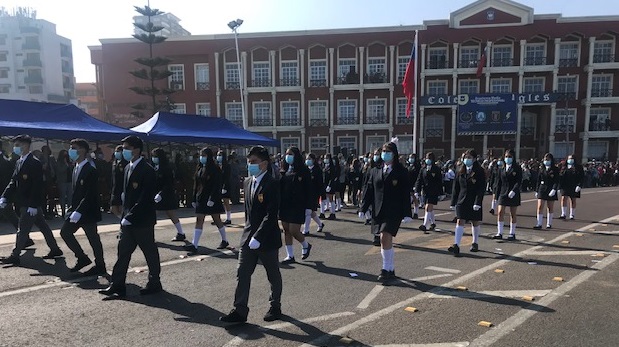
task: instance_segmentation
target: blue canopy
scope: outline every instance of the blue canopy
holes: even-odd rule
[[[74,105],[55,104],[15,100],[0,100],[0,136],[12,136],[22,134],[27,134],[33,137],[51,139],[62,139],[83,138],[87,140],[94,141],[119,140],[128,135],[137,134],[132,131],[106,123],[92,117]]]
[[[261,145],[273,147],[279,147],[279,142],[274,139],[262,136],[240,128],[226,119],[217,117],[207,117],[195,115],[178,114],[163,112],[159,112],[141,125],[131,128],[131,130],[148,135],[147,141],[160,141],[223,144],[252,145]]]

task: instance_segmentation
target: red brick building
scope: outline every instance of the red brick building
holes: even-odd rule
[[[571,151],[584,158],[616,159],[619,151],[619,124],[613,116],[619,114],[619,62],[616,43],[619,30],[619,16],[570,18],[559,15],[535,15],[533,9],[509,0],[480,0],[450,14],[449,20],[427,21],[417,26],[409,26],[239,34],[239,40],[248,130],[280,139],[283,147],[297,145],[305,150],[321,153],[336,146],[360,153],[375,148],[393,136],[399,136],[403,154],[413,150],[413,119],[405,116],[406,100],[403,96],[401,83],[411,51],[415,30],[419,30],[419,108],[417,112],[418,152],[431,151],[452,158],[466,148],[475,148],[479,153],[498,152],[507,147],[515,148],[522,157],[538,157],[549,151],[562,158]],[[227,34],[171,38],[156,47],[155,54],[167,56],[174,61],[167,67],[174,73],[167,82],[176,92],[171,96],[179,112],[225,117],[241,126],[243,122],[234,35]],[[130,116],[130,106],[145,100],[127,89],[140,83],[127,72],[137,67],[132,59],[146,54],[147,46],[132,39],[103,39],[100,46],[90,48],[101,93],[101,110],[106,109],[117,125],[130,126],[144,121]],[[457,108],[455,94],[512,93],[524,99],[518,106],[518,133],[514,135],[459,136],[456,132]],[[475,73],[484,48],[487,53],[486,65],[480,78]]]
[[[78,102],[78,106],[84,111],[93,117],[100,120],[107,121],[102,116],[100,112],[100,104],[97,93],[97,89],[96,84],[92,83],[76,83],[75,91]]]

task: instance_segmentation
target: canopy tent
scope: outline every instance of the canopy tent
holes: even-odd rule
[[[92,117],[74,105],[55,104],[15,100],[0,100],[0,136],[12,136],[22,134],[27,134],[33,137],[52,139],[63,139],[82,138],[92,141],[121,140],[124,136],[135,134],[135,132],[103,122]]]
[[[199,116],[197,115],[177,114],[164,112],[158,112],[146,122],[130,129],[136,132],[147,134],[146,140],[155,142],[160,141],[223,144],[252,145],[260,144],[265,146],[276,147],[280,146],[277,140],[262,136],[240,128],[224,118]]]

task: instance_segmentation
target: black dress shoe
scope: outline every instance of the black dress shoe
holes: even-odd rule
[[[569,219],[569,220],[573,220],[576,218],[574,216],[570,216]]]
[[[77,262],[75,266],[69,269],[71,273],[72,272],[76,272],[87,266],[91,264],[93,262],[87,257],[83,257],[85,258],[78,258]]]
[[[152,283],[149,282],[144,288],[140,289],[140,295],[150,295],[163,291],[163,290],[162,286],[160,282]]]
[[[472,245],[470,249],[470,252],[479,252],[479,248],[477,243],[472,243]]]
[[[188,255],[194,255],[198,254],[198,248],[196,247],[192,244],[187,244],[189,245],[185,245],[184,248],[188,253]]]
[[[57,250],[53,250],[51,251],[46,255],[41,258],[45,259],[54,259],[63,255],[63,252],[59,249]]]
[[[269,322],[275,321],[280,319],[282,315],[281,308],[279,308],[271,307],[264,317],[263,316],[264,321]]]
[[[546,228],[547,229],[552,229],[552,226],[551,225],[547,225]]]
[[[419,225],[419,230],[426,232],[428,230],[426,226],[425,225],[421,225],[420,227]]]
[[[332,220],[336,220],[336,216],[333,212],[332,215],[331,213],[327,219]]]
[[[285,259],[281,261],[281,264],[285,265],[294,263],[296,262],[294,257],[286,257]]]
[[[395,272],[396,271],[390,271],[383,269],[382,268],[381,273],[378,277],[378,281],[382,282],[383,283],[396,279]]]
[[[558,218],[561,219],[565,220],[566,218],[566,216],[564,215],[562,215]]]
[[[232,223],[232,221],[230,220],[226,220],[222,223],[224,223],[224,225],[231,225]]]
[[[175,237],[170,241],[175,242],[181,242],[186,240],[186,235],[184,234],[177,233]]]
[[[322,231],[323,233],[323,231],[325,224],[323,223],[318,227],[317,232],[321,233]]]
[[[94,276],[103,276],[107,275],[107,272],[105,268],[104,267],[94,266],[88,270],[83,273],[84,278],[85,277]]]
[[[460,249],[458,245],[457,244],[453,244],[452,246],[448,248],[448,250],[449,252],[454,254],[455,256],[459,256],[460,252]]]
[[[325,219],[326,218],[324,213],[320,213],[319,218],[321,219]]]
[[[381,243],[380,236],[374,236],[373,243],[374,246],[381,246]]]
[[[243,316],[240,315],[235,309],[231,310],[229,314],[219,317],[220,322],[231,323],[244,323],[247,321],[247,317]]]
[[[456,217],[455,216],[452,220],[452,223],[456,223],[458,218]]]
[[[365,225],[371,225],[371,221],[372,220],[368,219],[365,221]]]
[[[502,235],[498,234],[500,235],[494,235],[492,238],[492,239],[497,240],[501,240],[503,239]]]
[[[496,214],[495,213],[495,210],[494,209],[490,209],[489,213],[492,215]]]
[[[310,252],[312,248],[312,245],[308,243],[308,247],[305,249],[303,250],[307,251],[303,254],[302,253],[302,258],[300,259],[304,260],[306,259],[310,256]]]
[[[537,225],[532,228],[534,229],[538,229],[536,230],[542,229],[542,226],[541,225]]]
[[[414,220],[418,219],[418,214],[416,213],[414,214],[413,215],[412,219],[416,219]]]
[[[4,258],[0,259],[0,262],[3,264],[11,264],[15,266],[19,266],[20,264],[20,258],[12,255],[11,256]]]
[[[226,249],[229,245],[229,244],[227,241],[223,241],[223,239],[217,248],[218,249]]]
[[[507,239],[509,241],[516,241],[516,236],[514,235],[509,235]]]
[[[436,227],[436,224],[432,223],[430,226],[430,230],[435,231]]]
[[[99,293],[108,296],[125,297],[126,295],[126,289],[123,285],[122,287],[111,284],[108,288],[101,290],[99,290]]]
[[[27,248],[35,245],[34,241],[33,240],[29,238],[26,242],[26,243],[25,247]]]

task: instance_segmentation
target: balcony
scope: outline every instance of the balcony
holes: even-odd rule
[[[387,83],[387,77],[385,73],[380,72],[376,72],[369,75],[364,78],[364,83],[374,84],[377,83]]]
[[[283,126],[300,126],[300,120],[297,118],[283,118],[282,120],[281,118],[280,125]]]
[[[524,60],[524,66],[539,66],[548,65],[548,61],[547,57],[525,57]]]
[[[365,120],[365,124],[385,124],[387,123],[387,119],[386,115],[382,114],[378,114],[376,115],[366,116]]]
[[[576,100],[577,94],[576,96],[576,92],[575,92],[555,91],[555,92],[557,96],[557,101]]]
[[[251,87],[257,87],[261,88],[270,87],[272,86],[271,80],[266,78],[262,78],[264,79],[257,79],[251,80]]]
[[[414,118],[405,116],[397,116],[396,121],[397,124],[402,125],[412,125],[414,122]]]
[[[615,62],[615,55],[613,54],[597,54],[593,56],[593,63],[611,63]]]
[[[327,85],[327,80],[325,79],[312,79],[314,80],[310,80],[310,87],[326,87]]]
[[[535,127],[531,126],[522,126],[520,132],[522,136],[534,136],[535,134]]]
[[[560,59],[559,62],[559,67],[577,67],[578,65],[578,59],[576,58],[572,58],[568,59],[566,58],[564,59]]]
[[[24,83],[27,84],[43,84],[43,80],[42,76],[36,75],[29,75],[31,76],[26,76],[24,79]]]
[[[591,97],[613,97],[613,90],[611,89],[593,89],[591,93]]]
[[[39,34],[41,30],[40,28],[29,26],[23,26],[25,27],[20,27],[20,33],[23,34]]]
[[[38,42],[26,42],[22,44],[22,50],[40,50],[40,43]]]
[[[210,88],[210,83],[208,82],[197,82],[196,85],[196,90],[202,91],[203,90],[209,90]]]
[[[184,90],[184,85],[183,81],[171,81],[169,84],[169,88],[172,90],[177,91]]]
[[[310,126],[317,127],[324,126],[328,126],[328,120],[326,119],[310,119],[309,124]]]
[[[491,62],[491,66],[494,67],[510,67],[514,65],[514,59],[510,58],[501,58],[499,59],[493,59]]]
[[[26,67],[42,67],[42,62],[40,59],[36,59],[36,58],[34,59],[25,59],[23,62],[23,66]]]
[[[464,60],[460,60],[458,68],[477,68],[478,66],[479,60],[477,59],[472,59],[474,60],[468,59],[462,59]]]
[[[243,120],[241,119],[228,119],[228,121],[229,121],[237,126],[242,128],[243,126]]]
[[[279,84],[279,86],[288,87],[293,87],[300,86],[300,80],[297,78],[287,78],[285,79],[280,79]]]
[[[426,129],[426,137],[430,138],[431,137],[438,137],[442,138],[443,136],[443,129]]]
[[[273,126],[273,119],[271,118],[254,118],[253,121],[253,125],[256,126]]]
[[[225,85],[225,89],[230,90],[236,89],[240,89],[240,84],[237,80],[237,82],[226,82]]]
[[[432,60],[427,63],[427,69],[445,69],[449,68],[449,61],[445,60],[440,60],[432,61]]]
[[[605,120],[607,121],[594,121],[590,122],[589,127],[589,131],[611,131],[611,126],[610,119]]]
[[[339,77],[337,80],[337,84],[341,85],[360,84],[360,79],[358,74],[354,73],[350,73],[343,77]]]
[[[337,118],[337,125],[354,125],[358,124],[358,121],[356,116],[341,116]]]
[[[567,132],[568,133],[574,133],[575,131],[575,126],[572,124],[557,124],[555,127],[555,133],[564,134]]]

